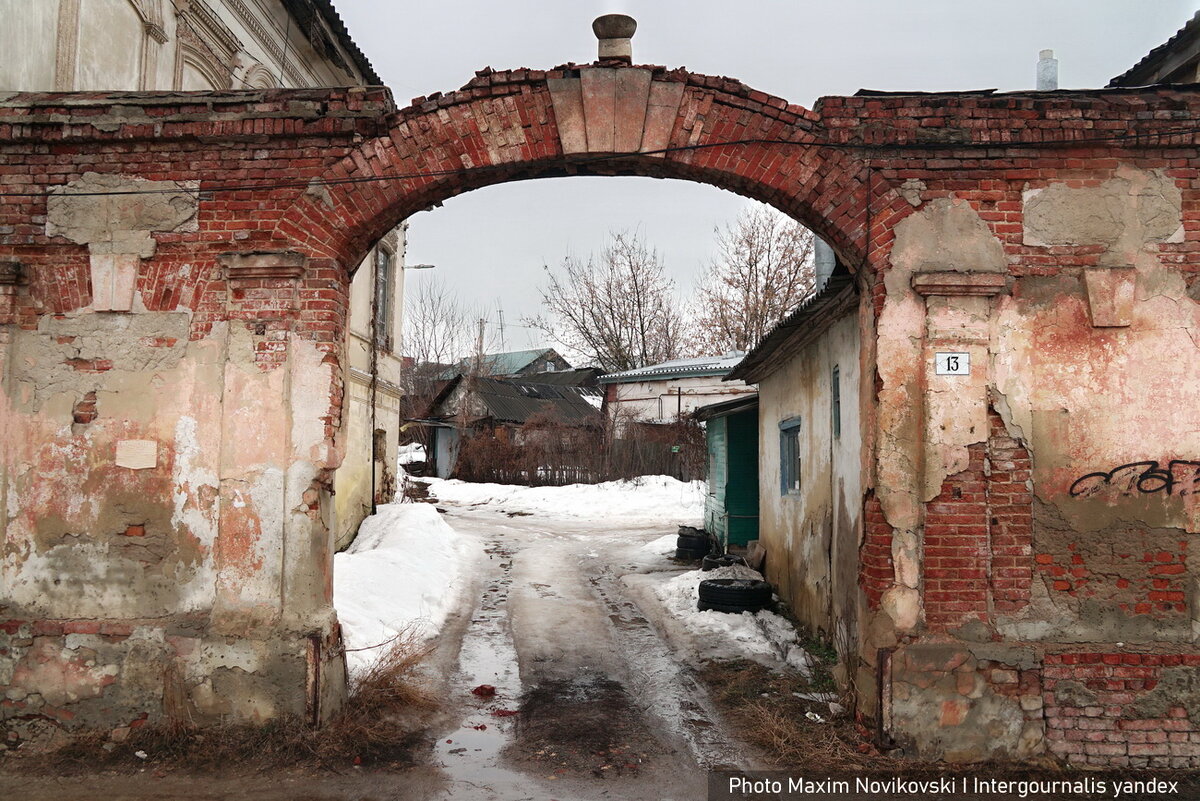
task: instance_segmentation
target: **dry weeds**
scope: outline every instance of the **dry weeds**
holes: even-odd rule
[[[343,769],[356,765],[403,766],[414,764],[422,736],[441,704],[418,669],[432,648],[408,631],[387,644],[371,667],[354,679],[346,705],[329,723],[317,729],[296,716],[281,717],[260,725],[229,723],[201,728],[175,720],[133,728],[125,741],[114,744],[107,731],[84,732],[56,751],[24,756],[17,765],[9,759],[7,767],[27,772],[79,773],[100,770],[140,770],[144,768],[209,772],[219,769],[271,770],[280,768]]]
[[[805,678],[795,673],[778,673],[754,662],[742,660],[730,662],[709,662],[701,669],[700,675],[726,719],[742,739],[761,749],[765,760],[779,768],[819,768],[824,773],[833,774],[885,769],[894,761],[880,754],[870,743],[863,730],[847,717],[833,717],[827,703],[812,701],[796,697],[793,693],[816,691]],[[818,723],[805,716],[811,711],[825,721]]]

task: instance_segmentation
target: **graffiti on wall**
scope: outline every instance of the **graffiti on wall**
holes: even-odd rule
[[[1164,468],[1157,460],[1127,463],[1106,472],[1093,472],[1080,477],[1071,485],[1070,492],[1071,497],[1092,497],[1105,492],[1118,495],[1155,494],[1182,496],[1192,495],[1200,491],[1200,461],[1170,460]]]

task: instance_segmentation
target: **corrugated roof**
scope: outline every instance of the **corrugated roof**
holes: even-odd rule
[[[745,356],[741,352],[719,356],[707,356],[678,359],[631,370],[606,374],[598,380],[602,384],[664,379],[671,378],[704,376],[725,375],[735,368]]]
[[[1200,11],[1197,11],[1187,23],[1165,42],[1151,50],[1131,68],[1109,81],[1108,88],[1145,85],[1149,82],[1145,79],[1153,73],[1159,62],[1165,61],[1174,50],[1184,44],[1184,40],[1194,35],[1200,35]]]
[[[490,376],[498,376],[515,375],[539,359],[548,357],[548,353],[561,358],[553,348],[533,349],[489,354],[485,354],[482,358],[483,374]],[[472,372],[474,359],[470,358],[464,358],[454,365],[449,366],[443,377],[450,378],[461,373],[467,373]]]
[[[754,348],[728,376],[726,380],[740,379],[754,384],[762,377],[763,369],[777,351],[817,333],[834,320],[826,316],[826,312],[838,313],[855,301],[854,279],[840,262],[822,290],[810,296],[804,303],[781,322]],[[766,373],[774,368],[767,367]]]
[[[549,372],[542,372],[523,375],[520,380],[524,383],[543,384],[566,386],[594,386],[598,379],[605,374],[598,368],[574,368],[574,369]]]
[[[602,396],[602,391],[596,388],[531,384],[510,380],[481,378],[475,380],[475,393],[495,420],[521,424],[538,415],[548,415],[568,424],[600,424],[601,419],[597,403],[589,402],[588,397],[599,400]]]

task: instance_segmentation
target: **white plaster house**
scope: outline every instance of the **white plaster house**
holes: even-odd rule
[[[0,91],[196,91],[374,85],[383,83],[348,33],[330,0],[0,0]],[[340,547],[350,540],[372,505],[372,487],[378,501],[390,500],[398,442],[401,361],[398,354],[403,304],[404,224],[386,235],[366,256],[353,279],[347,349],[346,457],[335,477],[335,538]],[[372,334],[379,345],[372,358]]]
[[[758,385],[759,541],[767,551],[766,574],[790,608],[815,630],[821,631],[845,650],[856,640],[858,615],[858,563],[861,530],[864,445],[859,403],[861,343],[858,294],[851,275],[840,270],[764,338],[729,375]]]
[[[631,370],[607,374],[597,379],[606,390],[606,407],[610,420],[619,431],[630,423],[675,423],[703,406],[755,392],[754,388],[741,381],[724,381],[725,377],[742,361],[743,353],[733,353],[721,356],[678,359]]]

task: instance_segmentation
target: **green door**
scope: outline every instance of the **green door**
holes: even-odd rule
[[[728,453],[727,418],[719,417],[707,421],[706,425],[708,491],[705,503],[705,529],[724,541],[726,520],[725,513],[725,501],[728,476]]]
[[[726,421],[725,434],[727,455],[724,485],[725,534],[729,545],[743,546],[758,538],[759,493],[758,470],[758,428],[757,409],[751,409],[722,418]]]

